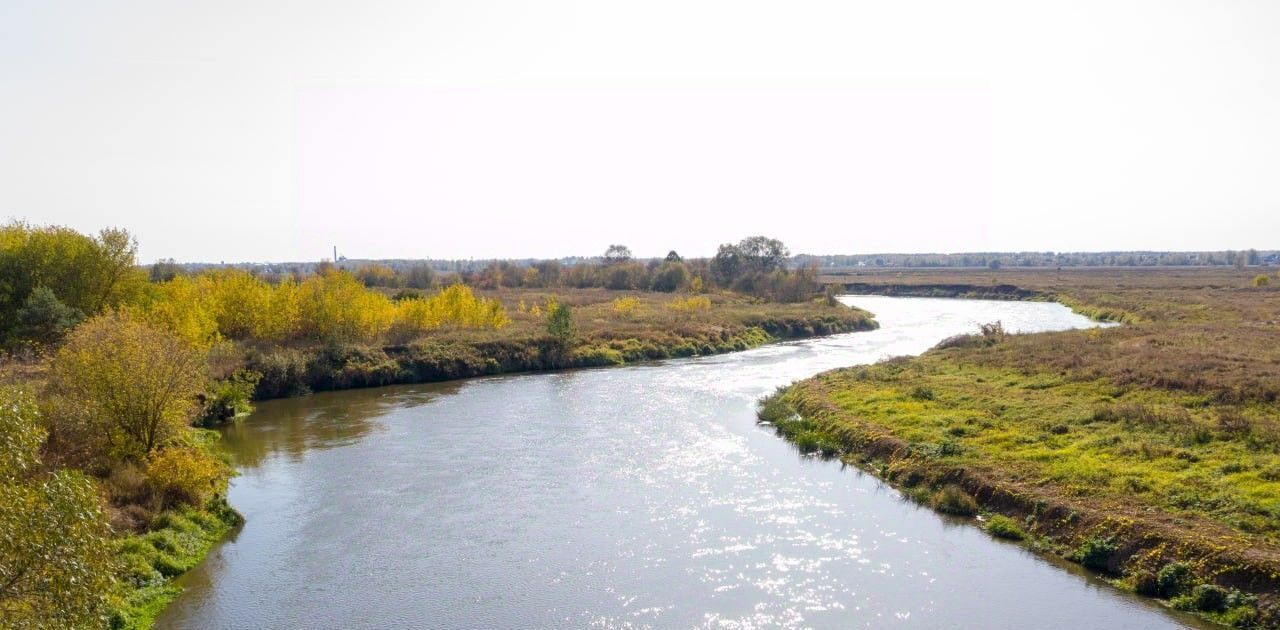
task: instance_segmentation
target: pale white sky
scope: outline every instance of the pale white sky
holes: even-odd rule
[[[317,260],[335,244],[349,257],[541,257],[600,254],[610,242],[628,243],[638,255],[708,255],[720,243],[759,233],[779,237],[797,253],[921,251],[1277,248],[1280,239],[1280,2],[1223,0],[1066,2],[915,0],[902,1],[600,0],[353,2],[226,0],[216,2],[7,0],[0,3],[0,216],[93,230],[113,224],[137,233],[143,260]]]

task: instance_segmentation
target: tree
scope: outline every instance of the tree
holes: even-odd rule
[[[690,280],[690,274],[686,266],[681,262],[665,262],[652,276],[650,283],[650,290],[665,292],[674,292],[686,286]]]
[[[95,238],[64,227],[33,227],[24,223],[14,222],[0,227],[0,332],[8,334],[14,327],[18,310],[24,306],[33,291],[42,286],[52,290],[61,302],[87,315],[93,315],[105,309],[130,303],[137,299],[146,283],[146,274],[135,267],[136,243],[126,230],[105,229]]]
[[[159,260],[150,267],[149,276],[150,281],[154,283],[159,282],[165,282],[169,281],[183,273],[182,267],[172,258]]]
[[[0,466],[0,564],[0,627],[35,628],[49,627],[78,628],[100,627],[111,588],[112,562],[109,526],[93,482],[80,472],[65,470],[44,474],[38,453],[45,434],[39,427],[38,410],[31,396],[19,389],[0,389]]]
[[[41,286],[33,290],[17,314],[17,336],[47,344],[56,343],[73,327],[83,319],[84,315],[77,309],[63,304],[49,288]]]
[[[610,244],[604,255],[604,260],[605,264],[610,265],[629,261],[632,257],[632,251],[627,247],[620,244]]]
[[[741,252],[735,244],[721,244],[716,254],[710,262],[710,271],[713,279],[721,286],[730,286],[742,271],[743,265]]]
[[[434,288],[436,281],[436,272],[429,265],[423,264],[412,266],[406,274],[404,283],[406,287],[421,289],[429,289]]]
[[[122,312],[108,312],[86,322],[73,330],[51,364],[48,381],[50,441],[51,449],[94,469],[120,461],[142,463],[155,450],[186,435],[197,408],[197,398],[206,383],[205,355],[190,343]]]
[[[553,298],[548,300],[545,310],[546,314],[545,324],[547,332],[552,339],[557,349],[563,352],[570,348],[576,335],[576,331],[569,305],[560,303]]]
[[[342,271],[335,271],[323,276],[311,276],[300,286],[300,314],[302,334],[315,339],[338,342],[369,341],[376,339],[391,328],[395,314],[395,309],[390,300],[380,293],[368,290],[350,274]]]
[[[683,258],[674,250],[670,250],[664,259],[665,262],[683,262]]]
[[[355,276],[367,287],[394,287],[398,285],[399,279],[394,270],[386,264],[374,263],[360,266],[356,271]]]
[[[790,254],[786,246],[779,240],[761,236],[754,236],[743,239],[737,246],[740,255],[749,269],[756,272],[767,273],[782,268]]]

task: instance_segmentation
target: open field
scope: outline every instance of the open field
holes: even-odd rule
[[[1166,270],[1093,269],[1076,271],[896,271],[827,276],[824,280],[875,293],[990,296],[1023,299],[1057,299],[1089,315],[1128,322],[1119,328],[1008,336],[999,331],[946,342],[922,357],[833,371],[799,383],[765,405],[763,415],[806,450],[820,450],[858,462],[943,511],[966,512],[967,500],[989,515],[1009,516],[1018,531],[1040,549],[1053,551],[1108,574],[1141,593],[1162,596],[1180,607],[1203,610],[1220,621],[1274,625],[1280,574],[1280,295],[1273,270],[1269,286],[1253,286],[1252,278],[1267,270],[1185,269]],[[1157,576],[1179,571],[1182,562],[1193,576],[1177,587],[1159,587]]]

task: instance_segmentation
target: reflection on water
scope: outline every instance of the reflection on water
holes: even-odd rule
[[[419,386],[411,390],[379,388],[320,393],[312,396],[271,401],[259,404],[252,420],[233,423],[222,430],[221,446],[233,454],[238,468],[257,469],[267,457],[282,456],[295,463],[301,462],[303,455],[309,450],[339,447],[356,443],[371,432],[381,430],[380,419],[392,410],[417,408],[437,396],[455,394],[461,386],[457,382]]]
[[[457,384],[350,391],[268,403],[225,435],[244,474],[234,480],[230,500],[248,519],[244,529],[180,582],[189,589],[160,619],[160,627],[294,628],[299,627],[852,627],[1115,628],[1175,627],[1192,622],[1060,567],[912,504],[871,477],[834,463],[804,457],[754,421],[754,401],[775,387],[825,369],[924,351],[940,339],[998,318],[1011,330],[1033,331],[1092,325],[1056,304],[858,297],[850,300],[878,314],[881,330],[767,347],[737,354],[609,369],[479,379]]]

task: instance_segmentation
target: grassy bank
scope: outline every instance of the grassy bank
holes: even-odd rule
[[[203,560],[212,547],[232,529],[242,523],[242,517],[220,497],[200,509],[188,507],[166,512],[155,518],[149,531],[127,535],[115,541],[117,560],[119,564],[121,592],[114,599],[108,626],[114,629],[143,630],[152,627],[157,616],[182,591],[172,580]]]
[[[875,328],[875,321],[863,311],[818,300],[796,304],[766,303],[731,294],[708,295],[703,308],[678,308],[681,299],[662,293],[610,291],[591,289],[545,291],[512,289],[485,293],[486,297],[499,299],[510,314],[511,324],[496,330],[441,330],[412,340],[387,345],[359,344],[335,344],[240,346],[240,360],[245,367],[262,375],[257,391],[258,398],[274,398],[315,391],[448,380],[503,373],[613,365],[650,360],[715,354],[748,349],[779,340],[803,338]],[[545,318],[537,307],[551,297],[571,307],[576,331],[567,346],[561,346],[546,331]]]
[[[1074,560],[1133,590],[1232,625],[1274,627],[1280,578],[1280,403],[1280,291],[1248,285],[1254,272],[1048,272],[1026,278],[1029,291],[1071,299],[1077,310],[1124,314],[1132,324],[1120,328],[1025,335],[990,335],[951,340],[921,357],[832,371],[791,386],[762,404],[761,415],[802,450],[840,457],[869,469],[918,500],[947,513],[982,516],[989,532]],[[920,273],[908,277],[882,277],[884,284],[962,284],[970,278]]]

